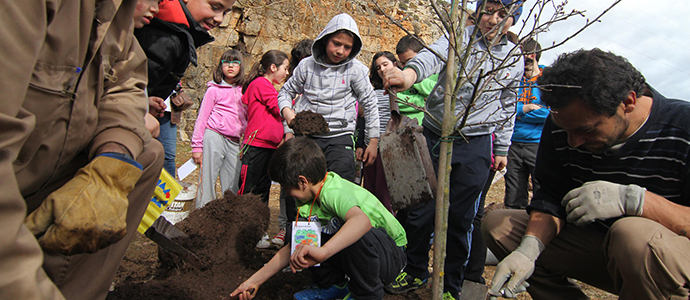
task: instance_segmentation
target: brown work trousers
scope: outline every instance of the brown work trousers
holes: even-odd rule
[[[571,224],[566,224],[558,235],[548,244],[537,260],[534,273],[528,280],[530,286],[527,290],[534,299],[589,299],[571,279],[576,279],[593,286],[618,295],[622,299],[688,299],[690,292],[690,240],[671,231],[657,222],[642,217],[625,217],[614,223],[608,231],[594,229],[594,226],[579,227]],[[530,216],[523,210],[495,210],[485,216],[482,228],[482,234],[489,249],[501,260],[518,247]]]
[[[43,267],[48,276],[60,290],[65,299],[83,300],[100,299],[105,299],[120,263],[129,245],[135,234],[145,212],[161,173],[164,155],[163,147],[158,141],[152,140],[142,154],[136,160],[143,166],[143,174],[132,191],[128,194],[129,204],[127,214],[127,234],[120,241],[92,254],[81,254],[69,256],[52,253],[44,253],[44,260]]]

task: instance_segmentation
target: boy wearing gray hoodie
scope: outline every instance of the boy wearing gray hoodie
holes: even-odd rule
[[[458,89],[455,115],[464,115],[466,109],[470,109],[465,118],[465,126],[459,129],[463,137],[456,133],[449,137],[441,137],[441,124],[443,117],[446,76],[445,71],[445,58],[440,58],[427,49],[422,50],[406,64],[404,70],[386,74],[387,84],[399,90],[405,90],[414,83],[438,73],[438,83],[427,98],[426,107],[428,113],[423,120],[424,133],[434,166],[438,173],[439,140],[453,138],[450,180],[447,243],[447,256],[445,260],[444,300],[459,298],[474,228],[472,222],[477,212],[481,193],[489,174],[492,150],[496,158],[492,168],[499,170],[504,167],[513,129],[516,100],[516,90],[523,73],[524,63],[520,56],[510,54],[517,46],[508,40],[506,34],[508,30],[519,18],[522,8],[522,2],[511,0],[490,0],[477,2],[477,25],[465,27],[463,44],[470,48],[470,56],[465,66],[457,65],[458,73],[475,68],[489,74],[479,84],[485,87],[472,104],[467,102],[475,96],[473,83],[478,83],[478,74],[473,74],[467,83]],[[386,291],[395,294],[405,293],[423,286],[431,275],[428,270],[429,254],[429,238],[434,229],[435,201],[410,206],[405,228],[409,242],[406,251],[407,265],[396,281],[386,287]],[[448,39],[444,36],[429,47],[438,53],[446,56],[450,47]],[[492,133],[497,135],[492,148]],[[481,59],[489,51],[488,59]],[[462,122],[462,117],[456,125]]]
[[[368,78],[369,68],[355,58],[362,50],[362,42],[357,25],[350,15],[344,13],[334,16],[315,40],[312,46],[312,56],[305,58],[295,67],[293,74],[280,90],[278,100],[282,115],[289,124],[297,113],[308,110],[323,115],[329,126],[329,132],[308,137],[316,142],[325,154],[329,171],[334,171],[343,178],[352,182],[355,178],[355,167],[353,133],[355,129],[357,112],[356,102],[363,106],[366,123],[365,130],[370,141],[363,158],[367,165],[373,164],[377,154],[379,131],[379,120],[376,94]],[[303,95],[302,99],[293,105],[292,101],[299,94]]]

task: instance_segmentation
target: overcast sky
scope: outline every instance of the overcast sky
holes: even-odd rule
[[[690,17],[687,13],[689,1],[662,0],[658,1],[636,0],[623,0],[601,18],[601,22],[592,25],[583,32],[563,45],[542,54],[540,64],[549,65],[559,54],[583,48],[590,49],[597,47],[603,50],[610,51],[627,58],[645,77],[648,82],[666,97],[690,100],[690,28],[687,24]],[[575,17],[553,25],[549,32],[538,34],[538,40],[543,47],[559,42],[579,29],[585,24],[586,18],[593,19],[613,3],[613,0],[570,0],[565,11],[584,10],[586,17]],[[520,21],[510,29],[517,33],[529,10],[537,0],[527,0]],[[546,15],[552,15],[552,8]]]

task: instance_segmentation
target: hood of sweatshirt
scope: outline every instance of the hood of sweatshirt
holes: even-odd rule
[[[324,60],[326,54],[327,36],[339,30],[344,29],[352,32],[355,36],[352,50],[349,56],[341,62],[334,66],[338,66],[346,64],[353,60],[361,51],[362,47],[362,40],[355,20],[350,15],[343,13],[333,17],[317,37],[312,46],[312,53],[315,61],[320,64],[327,67],[335,65],[327,64]]]

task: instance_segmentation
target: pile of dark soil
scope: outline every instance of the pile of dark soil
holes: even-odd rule
[[[312,135],[321,134],[329,132],[328,124],[322,115],[311,111],[304,111],[297,113],[295,117],[288,126],[294,131],[294,135]]]
[[[203,271],[185,263],[178,258],[171,263],[160,264],[156,259],[150,259],[152,255],[149,250],[148,258],[125,258],[117,276],[116,283],[106,299],[111,300],[162,299],[225,299],[240,284],[266,263],[274,254],[275,250],[260,250],[255,248],[256,243],[268,229],[269,208],[261,202],[258,196],[250,195],[237,196],[227,192],[224,197],[213,201],[203,208],[191,212],[189,216],[175,226],[189,235],[189,239],[174,239],[181,245],[197,254],[208,268]],[[307,271],[298,274],[282,273],[275,275],[258,289],[257,299],[292,299],[292,295],[311,283],[311,279]]]

